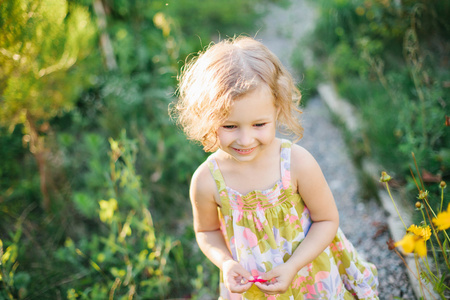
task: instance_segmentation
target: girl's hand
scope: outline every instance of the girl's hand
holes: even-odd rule
[[[259,278],[268,281],[263,283],[259,282],[255,282],[255,285],[263,292],[270,295],[273,295],[285,293],[290,287],[295,276],[297,272],[294,268],[287,266],[289,265],[285,263],[276,267],[270,271],[260,276]]]
[[[233,260],[227,260],[222,266],[224,283],[231,293],[242,293],[246,291],[251,287],[253,283],[248,281],[253,278],[250,273],[245,269],[237,262]]]

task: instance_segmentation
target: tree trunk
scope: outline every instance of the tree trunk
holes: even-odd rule
[[[50,207],[50,199],[47,187],[47,180],[46,167],[47,169],[46,156],[44,150],[43,152],[35,153],[34,155],[37,161],[39,170],[40,180],[40,187],[43,198],[42,205],[43,209],[47,212],[49,211]]]
[[[45,148],[44,141],[43,137],[39,136],[38,132],[31,116],[27,112],[26,117],[27,121],[25,123],[26,129],[28,133],[29,138],[25,139],[29,144],[30,151],[35,158],[38,165],[40,180],[40,188],[43,199],[42,202],[42,208],[47,212],[49,211],[51,202],[50,201],[47,185],[47,159],[48,149]]]
[[[101,0],[94,0],[93,6],[96,14],[97,20],[97,24],[99,29],[100,35],[100,44],[103,54],[105,58],[106,66],[108,70],[113,70],[117,68],[117,63],[114,54],[114,52],[110,38],[107,32],[107,25],[105,9]]]

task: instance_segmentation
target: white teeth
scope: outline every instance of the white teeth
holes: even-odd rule
[[[243,153],[249,153],[253,151],[255,149],[253,148],[251,149],[234,149],[238,152]]]

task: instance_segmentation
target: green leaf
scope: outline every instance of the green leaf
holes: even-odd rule
[[[89,218],[92,218],[97,215],[98,206],[97,201],[88,195],[84,193],[78,192],[73,195],[73,201],[77,210],[83,214],[85,216]]]

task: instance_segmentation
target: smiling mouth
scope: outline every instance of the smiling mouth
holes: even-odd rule
[[[236,152],[243,155],[249,154],[256,148],[245,149],[241,149],[233,148]]]

